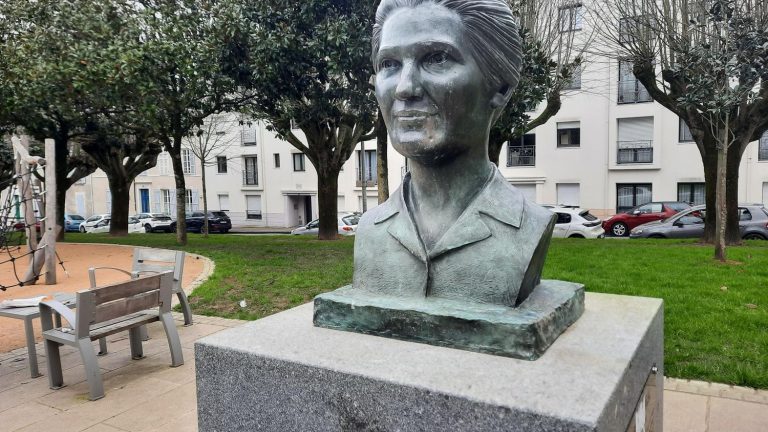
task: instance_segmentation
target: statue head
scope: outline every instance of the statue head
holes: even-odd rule
[[[517,86],[522,60],[522,43],[518,31],[518,27],[508,3],[504,0],[382,0],[376,14],[372,38],[372,58],[376,67],[376,55],[379,49],[383,25],[394,11],[400,8],[414,8],[422,4],[431,3],[442,6],[458,14],[465,28],[470,49],[484,75],[488,86],[496,90],[507,87],[510,92]]]
[[[490,127],[506,105],[518,81],[521,59],[521,43],[512,12],[504,0],[383,0],[377,11],[372,40],[374,67],[376,71],[376,95],[394,147],[400,154],[425,165],[435,165],[455,160],[460,154],[479,160],[487,160],[487,141]]]

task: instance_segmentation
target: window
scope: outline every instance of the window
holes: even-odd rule
[[[191,189],[186,189],[185,193],[186,205],[186,211],[194,211],[198,210],[198,195],[197,191],[189,190]]]
[[[691,206],[705,204],[705,183],[701,182],[697,183],[678,183],[677,201],[682,202],[689,203]]]
[[[747,221],[752,220],[752,216],[750,212],[747,208],[739,208],[739,220],[742,221]]]
[[[280,154],[278,153],[274,153],[274,167],[276,168],[280,168]]]
[[[617,204],[616,208],[617,212],[625,212],[633,208],[649,202],[652,200],[652,184],[617,184]]]
[[[577,121],[573,122],[557,122],[557,146],[561,148],[565,148],[580,147],[580,122]]]
[[[630,164],[653,163],[653,117],[639,117],[637,118],[624,118],[618,119],[617,164]]]
[[[686,122],[681,118],[679,118],[679,142],[693,142],[694,140],[692,136],[691,132]]]
[[[172,214],[172,197],[171,190],[167,189],[161,189],[162,206],[162,210],[161,208],[162,213],[168,214]]]
[[[302,153],[293,153],[293,170],[298,172],[301,171],[305,171],[305,155]]]
[[[564,213],[558,213],[560,212],[556,213],[557,217],[556,225],[557,224],[567,224],[571,223],[572,218],[570,214]]]
[[[573,31],[582,29],[583,19],[583,8],[581,4],[577,3],[566,6],[560,8],[559,11],[560,29],[562,32]]]
[[[367,185],[373,184],[375,185],[377,181],[377,161],[376,150],[365,150],[365,155],[363,156],[360,151],[357,151],[358,164],[357,162],[358,169],[357,172],[357,185],[360,186],[363,180],[365,180]],[[365,178],[363,179],[363,173]]]
[[[572,75],[568,82],[565,85],[563,89],[566,90],[572,90],[581,89],[581,84],[583,64],[576,64],[572,71]]]
[[[256,139],[256,130],[253,124],[243,124],[243,128],[241,134],[242,145],[247,146],[252,146],[257,144]]]
[[[257,156],[249,156],[244,158],[243,184],[243,185],[254,186],[258,186],[258,173]]]
[[[635,210],[641,214],[663,213],[663,205],[660,203],[649,203],[640,206]]]
[[[230,210],[229,199],[229,195],[227,194],[218,194],[219,210],[224,211],[228,211]]]
[[[651,102],[653,100],[643,85],[638,81],[633,72],[633,63],[625,60],[620,60],[618,66],[619,66],[618,99],[618,104],[631,103]]]
[[[533,134],[526,134],[518,140],[510,141],[508,144],[508,154],[507,165],[508,167],[519,166],[535,166],[535,157],[536,135],[532,133]]]
[[[620,19],[619,24],[619,41],[622,45],[625,44],[632,43],[635,39],[635,37],[638,33],[639,28],[639,24],[638,20],[634,17],[626,17]]]
[[[261,195],[246,195],[246,219],[262,220],[261,201]]]
[[[228,169],[227,164],[227,157],[225,156],[217,156],[217,163],[218,173],[222,174],[227,173]]]
[[[195,169],[194,156],[192,152],[188,149],[181,149],[182,168],[184,175],[195,175]]]
[[[766,131],[761,137],[759,141],[758,148],[758,161],[768,161],[768,131]]]
[[[162,152],[158,157],[158,164],[160,175],[164,176],[169,174],[169,154],[166,152]]]

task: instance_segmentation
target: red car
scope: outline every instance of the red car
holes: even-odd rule
[[[623,213],[617,214],[603,221],[602,225],[606,233],[616,236],[629,236],[630,230],[639,225],[668,218],[679,212],[691,208],[689,204],[681,202],[650,202],[631,209]]]

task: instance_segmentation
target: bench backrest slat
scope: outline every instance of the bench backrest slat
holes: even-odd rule
[[[137,272],[141,275],[163,272],[169,270],[173,271],[174,277],[174,289],[178,291],[181,287],[181,281],[184,266],[185,252],[169,250],[149,248],[134,248],[133,257],[132,271]]]
[[[170,270],[161,274],[153,275],[83,291],[77,292],[77,327],[76,332],[79,337],[85,337],[88,333],[91,325],[159,306],[162,312],[170,311],[171,297],[173,282],[173,274]]]

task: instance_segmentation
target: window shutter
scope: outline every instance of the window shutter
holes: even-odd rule
[[[199,201],[199,193],[197,190],[193,190],[192,193],[192,210],[194,211],[201,210],[201,207]]]
[[[172,217],[176,216],[177,209],[177,205],[176,190],[174,189],[170,189],[169,191],[171,195],[170,208],[170,212]]]
[[[162,204],[161,191],[159,190],[154,190],[152,191],[153,201],[151,209],[152,212],[162,212]]]
[[[653,117],[641,117],[639,118],[624,118],[618,120],[618,141],[622,142],[643,141],[652,141],[653,137]]]
[[[106,209],[105,213],[111,213],[112,207],[112,197],[111,192],[112,191],[108,190],[106,192]]]

